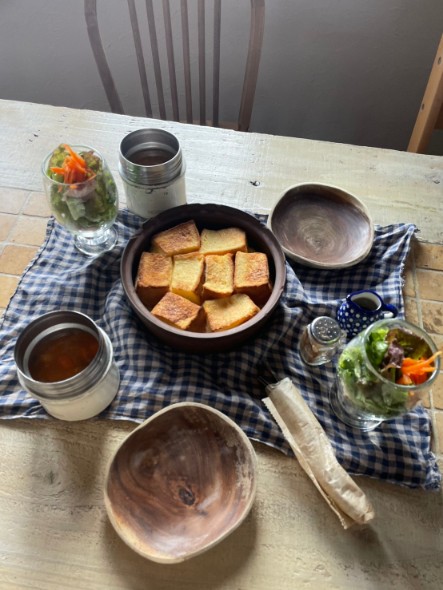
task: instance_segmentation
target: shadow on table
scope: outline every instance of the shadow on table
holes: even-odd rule
[[[104,523],[102,535],[114,575],[124,580],[124,587],[134,590],[161,590],[184,588],[191,588],[195,590],[205,590],[219,588],[234,588],[239,587],[239,578],[242,569],[246,569],[256,542],[257,520],[254,507],[244,522],[230,535],[214,547],[202,554],[178,564],[160,564],[143,558],[127,546],[120,538],[114,530],[109,520]]]

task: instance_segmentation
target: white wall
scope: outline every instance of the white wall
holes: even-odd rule
[[[264,46],[251,131],[405,150],[415,120],[429,72],[443,28],[443,0],[267,0]],[[98,76],[87,37],[81,0],[3,0],[0,4],[0,98],[12,99],[99,110],[110,110]],[[132,51],[126,13],[126,0],[99,0],[98,5],[103,11],[102,21],[108,28],[104,41],[118,71],[117,78],[124,88],[123,97],[128,114],[143,115],[136,66],[125,66]],[[223,0],[223,26],[229,30],[228,56],[224,54],[225,73],[233,70],[229,66],[240,53],[243,27],[246,23],[246,12],[235,18],[229,13],[240,0]],[[228,111],[233,101],[232,94],[233,77],[225,97]],[[434,153],[443,153],[438,134],[433,143]]]

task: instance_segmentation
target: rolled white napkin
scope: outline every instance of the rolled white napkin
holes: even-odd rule
[[[286,378],[277,383],[266,386],[266,391],[268,395],[263,401],[278,424],[301,465],[315,485],[330,507],[336,514],[345,529],[355,524],[364,524],[374,518],[374,511],[365,494],[337,461],[330,442],[320,424],[290,379]]]

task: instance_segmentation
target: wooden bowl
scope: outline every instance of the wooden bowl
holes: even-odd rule
[[[251,443],[241,429],[223,413],[199,403],[184,402],[172,405],[158,412],[133,431],[120,445],[110,463],[105,486],[105,504],[110,520],[119,536],[135,551],[148,559],[162,563],[180,562],[206,551],[222,540],[240,525],[250,511],[256,493],[256,455]]]
[[[285,254],[290,258],[306,266],[322,269],[338,269],[353,266],[366,258],[372,247],[374,236],[373,224],[366,206],[355,196],[338,187],[317,183],[308,183],[293,186],[286,190],[272,211],[268,219],[268,225],[280,243]]]
[[[162,341],[172,347],[189,353],[211,353],[231,350],[258,332],[270,318],[280,299],[285,285],[286,277],[285,259],[281,246],[271,231],[250,214],[228,206],[212,204],[190,204],[169,209],[144,223],[142,228],[128,243],[123,253],[121,263],[121,279],[127,300],[146,329]],[[153,316],[140,300],[135,290],[135,280],[140,259],[142,252],[149,250],[152,237],[159,232],[184,222],[193,219],[198,228],[217,229],[229,227],[239,227],[245,231],[249,245],[257,251],[265,253],[268,258],[271,279],[273,287],[270,297],[264,306],[252,319],[232,329],[214,333],[205,333],[185,331],[169,325]]]

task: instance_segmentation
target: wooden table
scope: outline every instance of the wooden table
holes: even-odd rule
[[[106,464],[119,441],[134,428],[134,424],[97,421],[66,423],[57,421],[5,420],[0,422],[0,588],[81,589],[207,590],[211,588],[237,590],[320,588],[378,589],[385,588],[442,588],[443,575],[443,506],[441,493],[414,491],[362,477],[357,480],[375,506],[376,518],[370,526],[344,531],[296,461],[258,444],[258,494],[252,511],[241,527],[214,549],[183,564],[168,566],[148,562],[133,552],[117,537],[107,518],[102,497]],[[443,344],[443,158],[291,138],[233,132],[103,113],[0,100],[0,308],[4,310],[25,267],[43,240],[48,212],[41,186],[40,165],[45,155],[61,141],[93,145],[105,155],[118,183],[123,206],[123,189],[117,172],[118,146],[124,135],[138,128],[153,126],[170,130],[180,139],[187,164],[188,202],[213,201],[267,213],[284,188],[305,181],[319,181],[339,185],[360,197],[368,206],[376,223],[415,222],[420,231],[408,264],[405,287],[407,317],[432,333],[439,344]],[[443,449],[443,391],[440,377],[427,403],[435,428],[434,449],[441,459]]]

